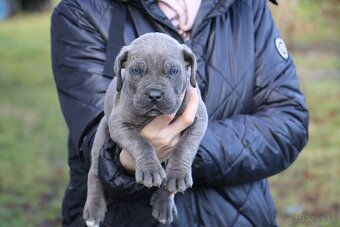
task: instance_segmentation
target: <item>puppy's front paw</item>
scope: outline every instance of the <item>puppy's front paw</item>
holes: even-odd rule
[[[186,190],[188,188],[192,186],[193,182],[191,174],[191,170],[190,168],[186,169],[168,168],[167,171],[166,187],[168,191],[173,192],[182,192]]]
[[[147,187],[158,186],[160,186],[166,176],[165,172],[158,160],[153,161],[147,160],[149,161],[141,162],[136,164],[136,171],[135,173],[136,181],[143,184]]]
[[[85,221],[87,226],[90,227],[99,227],[100,221],[101,223],[104,219],[106,210],[106,203],[104,198],[97,198],[95,199],[88,199],[86,202],[83,212],[83,218]]]
[[[163,188],[159,188],[153,195],[151,199],[150,203],[152,207],[152,213],[153,217],[163,224],[168,224],[172,222],[177,216],[177,209],[174,200],[174,195],[173,195],[165,189]]]

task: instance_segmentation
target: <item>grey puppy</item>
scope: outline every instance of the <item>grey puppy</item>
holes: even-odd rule
[[[196,89],[200,98],[199,105],[194,122],[182,132],[180,139],[171,152],[165,171],[157,157],[153,145],[139,134],[139,131],[155,117],[164,114],[168,115],[176,113],[175,119],[183,113],[189,98],[190,85],[196,87],[195,73],[196,69],[196,58],[192,51],[186,46],[179,43],[168,35],[157,33],[149,33],[139,37],[128,46],[123,47],[115,60],[114,69],[116,77],[111,83],[106,94],[104,104],[104,116],[100,122],[94,141],[92,152],[92,162],[88,177],[87,200],[84,208],[83,217],[88,226],[98,226],[105,216],[106,206],[103,189],[98,177],[98,158],[99,152],[105,141],[109,137],[129,153],[134,160],[136,165],[135,175],[136,181],[143,184],[147,187],[161,186],[153,195],[150,203],[153,208],[152,215],[162,223],[171,223],[177,215],[173,192],[182,192],[192,185],[191,166],[201,140],[206,130],[208,117],[205,105],[202,100],[198,89]],[[182,102],[180,96],[185,94]]]

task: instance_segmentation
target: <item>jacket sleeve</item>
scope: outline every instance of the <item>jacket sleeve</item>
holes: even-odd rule
[[[69,135],[75,154],[71,154],[72,157],[77,157],[83,160],[87,172],[89,170],[91,157],[91,150],[96,130],[99,122],[103,114],[103,105],[105,93],[112,79],[103,76],[106,54],[106,45],[109,27],[109,21],[101,20],[99,24],[94,24],[96,20],[92,20],[95,16],[95,9],[87,10],[88,5],[81,5],[83,1],[63,0],[56,8],[52,16],[51,35],[52,66],[62,111],[69,130]],[[144,188],[138,186],[134,179],[128,176],[120,165],[118,159],[111,159],[110,154],[113,152],[116,157],[118,153],[117,145],[111,141],[108,141],[101,152],[100,161],[103,166],[99,169],[99,176],[105,185],[109,186],[111,194],[119,196],[123,194],[133,194],[138,192]],[[107,13],[111,12],[109,6],[107,10]],[[107,162],[108,158],[112,162]]]
[[[287,168],[296,158],[307,142],[308,136],[308,126],[309,118],[304,96],[300,91],[295,68],[290,56],[286,59],[280,55],[276,47],[275,42],[279,35],[271,16],[265,0],[255,0],[254,5],[255,49],[256,60],[255,65],[255,83],[253,101],[253,112],[249,115],[237,115],[221,121],[210,121],[205,135],[202,141],[193,164],[193,176],[195,184],[212,186],[244,184],[271,176]]]
[[[73,146],[79,156],[90,156],[90,151],[83,151],[82,146],[85,140],[90,139],[86,136],[93,137],[93,135],[87,135],[91,131],[94,133],[101,116],[103,112],[103,103],[105,92],[110,80],[102,76],[103,67],[105,59],[105,41],[102,35],[97,32],[95,27],[90,23],[77,1],[63,0],[56,8],[53,13],[51,20],[51,43],[52,65],[53,71],[61,108],[69,130],[69,135]]]

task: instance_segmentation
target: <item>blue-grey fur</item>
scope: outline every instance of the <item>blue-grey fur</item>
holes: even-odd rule
[[[174,147],[169,157],[166,172],[162,167],[156,155],[153,145],[137,132],[156,116],[163,114],[171,114],[176,113],[175,119],[182,114],[187,104],[189,97],[190,86],[196,87],[195,75],[196,67],[196,58],[192,51],[186,46],[179,43],[168,35],[157,33],[149,33],[139,37],[128,46],[123,47],[116,59],[114,69],[116,77],[110,84],[105,97],[104,112],[105,114],[100,123],[96,134],[92,151],[92,162],[88,177],[87,199],[84,210],[83,216],[88,226],[98,226],[104,218],[106,210],[106,204],[102,186],[98,178],[98,158],[99,152],[108,136],[129,153],[136,163],[135,177],[137,182],[141,183],[148,187],[161,186],[153,195],[150,203],[153,207],[152,215],[162,223],[170,223],[176,218],[177,212],[172,193],[178,191],[182,192],[192,186],[191,165],[207,126],[208,118],[206,108],[197,89],[200,98],[198,110],[194,122],[183,132],[179,141]],[[150,101],[148,94],[151,90],[161,91],[162,95],[155,100]],[[185,95],[183,101],[179,99],[184,92]],[[168,72],[175,69],[173,75]]]

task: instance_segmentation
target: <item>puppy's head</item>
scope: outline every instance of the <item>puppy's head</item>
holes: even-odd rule
[[[123,47],[116,59],[114,69],[117,80],[117,91],[129,94],[128,98],[133,107],[134,111],[138,115],[155,116],[163,114],[170,114],[175,113],[181,104],[180,97],[189,85],[196,87],[195,75],[196,67],[196,59],[194,53],[186,46],[179,43],[174,39],[167,35],[160,33],[149,33],[139,37],[128,46]],[[122,76],[122,68],[125,69]]]

